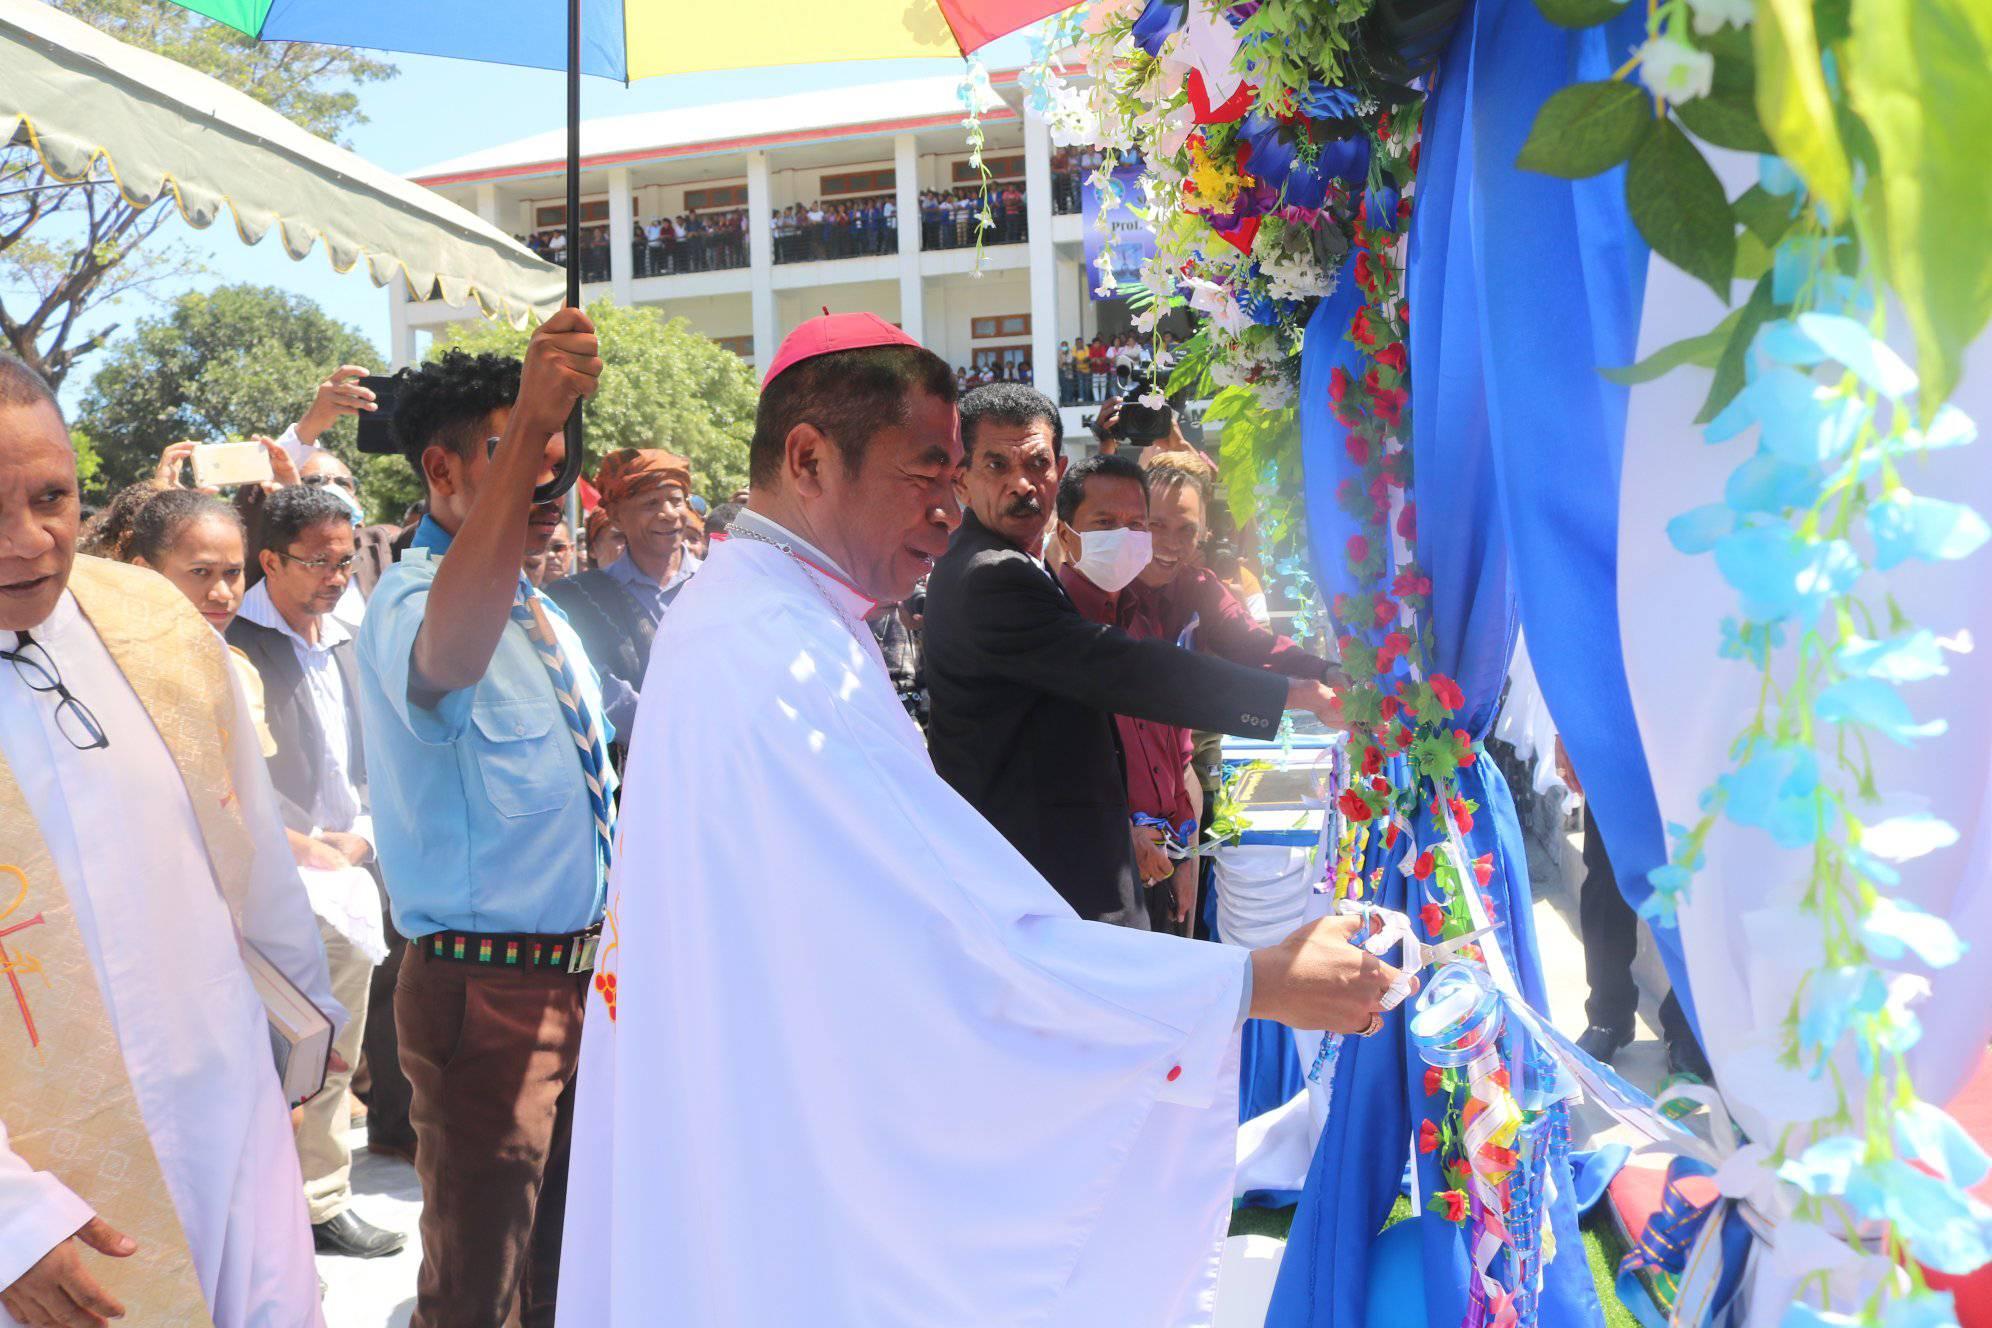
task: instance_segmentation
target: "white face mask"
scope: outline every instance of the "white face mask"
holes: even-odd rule
[[[1152,542],[1149,532],[1130,529],[1080,532],[1081,554],[1073,566],[1103,592],[1115,593],[1134,581],[1152,558]]]

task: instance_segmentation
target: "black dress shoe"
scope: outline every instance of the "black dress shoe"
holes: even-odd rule
[[[1667,1061],[1669,1073],[1678,1076],[1691,1076],[1704,1084],[1711,1084],[1713,1080],[1712,1068],[1701,1048],[1690,1034],[1667,1041]]]
[[[1587,1027],[1576,1041],[1577,1047],[1595,1060],[1606,1065],[1611,1064],[1617,1053],[1632,1042],[1632,1034],[1629,1030],[1593,1024]]]
[[[372,1258],[392,1255],[402,1250],[407,1242],[405,1234],[382,1229],[365,1221],[349,1209],[324,1222],[313,1225],[314,1243],[317,1251],[359,1258]]]

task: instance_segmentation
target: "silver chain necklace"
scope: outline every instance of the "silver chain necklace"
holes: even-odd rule
[[[832,598],[818,580],[818,573],[793,546],[742,525],[729,526],[725,533],[728,538],[740,538],[773,548],[788,556],[805,573],[805,578],[819,597],[854,637],[859,635],[860,624],[852,619],[848,612]],[[865,629],[865,635],[869,637],[869,629]]]

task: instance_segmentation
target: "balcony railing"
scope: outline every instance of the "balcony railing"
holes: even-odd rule
[[[745,212],[736,212],[678,219],[667,224],[665,218],[639,225],[632,239],[632,273],[637,278],[741,269],[749,265]]]
[[[1053,173],[1051,181],[1053,205],[1052,210],[1054,215],[1073,215],[1083,212],[1083,187],[1084,173],[1075,167]]]
[[[982,201],[977,191],[963,190],[956,194],[923,195],[921,201],[922,248],[929,251],[973,247],[978,242],[977,223]],[[1022,243],[1028,240],[1027,209],[1023,190],[1008,186],[992,185],[986,201],[993,225],[980,237],[984,245]]]

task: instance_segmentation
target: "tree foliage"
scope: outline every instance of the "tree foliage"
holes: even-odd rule
[[[67,185],[48,175],[30,146],[0,148],[0,332],[10,350],[59,386],[76,363],[104,345],[118,325],[93,326],[92,312],[196,269],[185,251],[153,239],[174,209],[166,199],[141,209],[128,204],[108,176]],[[393,76],[393,66],[350,49],[294,43],[262,43],[162,0],[51,0],[59,8],[126,43],[152,50],[235,87],[320,136],[337,140],[363,120],[356,87]]]
[[[356,329],[331,318],[310,300],[265,286],[237,285],[180,297],[163,316],[145,318],[106,353],[81,401],[76,425],[93,443],[100,463],[93,491],[110,491],[150,475],[164,446],[186,437],[211,442],[261,433],[276,437],[308,409],[319,382],[342,363],[381,367],[381,353]],[[406,463],[399,456],[363,457],[356,452],[354,421],[343,418],[317,441],[344,458],[361,480],[362,498],[373,520],[396,520],[420,490]]]
[[[653,307],[623,307],[603,298],[586,310],[602,339],[605,368],[601,385],[586,409],[586,435],[590,475],[602,454],[623,447],[660,447],[691,459],[695,490],[717,503],[744,484],[758,393],[752,373],[740,358],[692,329],[684,318],[669,318]],[[529,335],[498,322],[455,328],[430,348],[430,359],[451,348],[519,355],[525,350]]]

